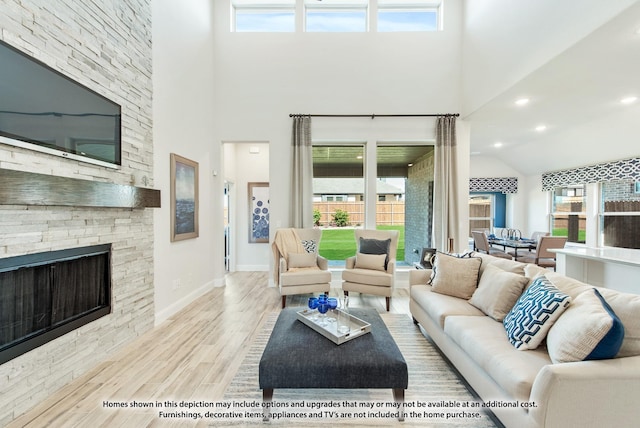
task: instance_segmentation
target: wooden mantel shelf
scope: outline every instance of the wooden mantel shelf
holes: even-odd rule
[[[0,205],[72,206],[77,207],[122,208],[160,208],[160,190],[80,179],[4,169],[0,169]]]

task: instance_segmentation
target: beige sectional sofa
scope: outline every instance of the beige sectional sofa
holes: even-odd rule
[[[482,258],[479,272],[456,260],[452,266],[443,263],[452,256],[438,254],[443,261],[439,266],[437,258],[434,270],[414,270],[410,272],[410,308],[415,324],[419,323],[428,335],[498,418],[507,427],[636,427],[640,422],[640,295],[627,294],[608,289],[597,288],[624,327],[624,338],[615,358],[581,361],[557,362],[567,356],[560,351],[572,346],[579,348],[587,342],[592,328],[587,320],[592,312],[587,305],[585,320],[575,324],[576,316],[581,317],[581,303],[593,293],[594,287],[537,266],[475,253],[473,257]],[[503,302],[504,295],[512,294],[519,300],[541,274],[567,297],[562,304],[564,308],[554,324],[549,327],[541,344],[532,350],[517,349],[507,336],[507,330],[501,319],[509,316],[494,305],[512,305],[513,295]],[[485,292],[484,304],[478,304],[480,295],[475,293],[499,282],[490,279],[510,277],[515,286],[503,286],[500,296],[488,299]],[[462,293],[455,287],[477,274],[476,289]],[[581,349],[569,349],[569,355],[574,351],[582,358]]]

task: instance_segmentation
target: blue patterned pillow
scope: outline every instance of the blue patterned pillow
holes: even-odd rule
[[[570,303],[571,298],[557,289],[545,276],[540,276],[534,282],[520,297],[514,306],[506,316],[503,321],[510,342],[519,350],[533,350],[543,341],[552,325]]]
[[[316,253],[318,249],[317,246],[317,242],[314,240],[301,240],[302,245],[306,252],[309,253]]]

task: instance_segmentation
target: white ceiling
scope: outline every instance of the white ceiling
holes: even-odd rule
[[[468,115],[464,119],[470,122],[472,163],[475,155],[497,157],[523,174],[527,175],[640,155],[640,99],[629,105],[620,104],[620,98],[632,96],[640,97],[640,4],[636,4],[602,26]],[[531,101],[524,106],[516,106],[515,101],[525,96]],[[547,128],[543,133],[534,129],[543,123]],[[496,142],[504,143],[500,149],[493,146]]]

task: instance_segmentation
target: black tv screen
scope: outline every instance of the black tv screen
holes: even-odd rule
[[[110,167],[116,167],[121,164],[121,106],[5,43],[0,40],[0,143],[18,146]]]

